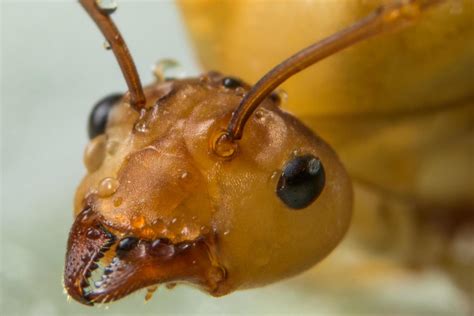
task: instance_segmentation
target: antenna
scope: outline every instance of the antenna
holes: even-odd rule
[[[241,139],[244,127],[247,121],[254,111],[269,94],[282,83],[295,74],[323,59],[356,43],[386,31],[406,26],[412,22],[425,10],[433,5],[443,1],[444,0],[399,0],[390,4],[381,6],[376,9],[367,16],[354,24],[302,50],[284,61],[275,67],[262,77],[249,91],[244,97],[237,108],[233,113],[227,128],[227,140],[237,140]]]
[[[130,98],[130,104],[137,110],[144,108],[146,101],[140,79],[134,63],[127,46],[115,24],[109,16],[115,9],[111,10],[110,8],[101,8],[97,0],[79,0],[80,3],[99,28],[112,50],[121,69],[129,90]]]

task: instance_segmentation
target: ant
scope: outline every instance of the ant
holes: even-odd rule
[[[382,6],[354,24],[300,51],[273,68],[254,85],[250,85],[235,77],[209,72],[195,78],[161,80],[143,88],[128,48],[110,16],[113,11],[94,0],[79,0],[80,3],[101,30],[117,59],[128,87],[128,93],[111,95],[99,101],[92,111],[89,122],[90,141],[84,159],[88,172],[77,190],[75,200],[75,218],[68,240],[64,278],[64,285],[69,295],[79,302],[89,305],[114,301],[142,288],[149,288],[149,298],[158,284],[190,283],[215,296],[222,296],[236,290],[261,286],[295,275],[311,267],[328,255],[341,241],[349,226],[352,212],[352,187],[351,180],[334,150],[299,120],[279,107],[280,100],[274,90],[290,77],[319,61],[370,37],[409,25],[424,11],[440,1],[398,1]]]

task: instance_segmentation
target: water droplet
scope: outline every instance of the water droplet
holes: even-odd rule
[[[115,0],[96,0],[96,3],[99,9],[103,12],[107,14],[111,14],[115,12],[117,10],[118,6]]]
[[[136,131],[141,133],[145,133],[149,131],[148,125],[147,125],[146,121],[142,120],[139,120],[135,125],[135,127],[134,127]]]
[[[225,235],[225,236],[229,234],[230,232],[231,231],[228,230],[224,231],[223,235]]]
[[[239,96],[243,96],[247,93],[246,92],[245,88],[241,87],[239,87],[234,90],[236,95]]]
[[[142,108],[139,113],[139,119],[143,119],[145,116],[147,112],[148,111],[144,108]]]
[[[104,40],[103,45],[104,49],[109,50],[111,50],[111,46],[109,42],[106,40]]]
[[[181,175],[181,179],[184,179],[189,177],[189,173],[186,171],[184,171]]]
[[[104,178],[100,183],[98,189],[98,195],[101,197],[108,197],[114,194],[118,188],[119,184],[118,180],[114,179],[115,178],[107,177],[109,178]]]
[[[154,66],[152,68],[153,73],[155,77],[159,82],[163,82],[166,78],[175,77],[183,77],[183,72],[181,68],[179,63],[175,60],[166,58],[168,59],[162,59],[156,62]]]

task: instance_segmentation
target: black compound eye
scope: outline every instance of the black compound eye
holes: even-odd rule
[[[225,77],[222,81],[223,86],[229,89],[234,89],[242,86],[242,85],[241,81],[235,78],[231,77]]]
[[[95,104],[89,116],[88,125],[88,130],[89,138],[92,139],[97,136],[104,133],[108,118],[108,115],[111,109],[118,101],[124,95],[117,93],[108,96],[102,99]]]
[[[301,209],[310,205],[322,192],[325,184],[325,172],[322,164],[320,160],[312,155],[301,155],[303,156],[298,156],[287,162],[283,169],[282,173],[279,179],[276,192],[279,198],[289,207],[293,209]]]

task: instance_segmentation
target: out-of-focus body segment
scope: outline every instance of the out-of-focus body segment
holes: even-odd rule
[[[285,82],[281,87],[289,94],[288,102],[283,105],[334,147],[355,183],[354,223],[350,232],[350,242],[358,241],[361,249],[398,258],[412,266],[421,267],[440,266],[450,272],[463,288],[472,291],[472,278],[462,272],[474,266],[472,239],[474,227],[473,158],[474,91],[472,85],[472,75],[474,67],[474,12],[471,0],[445,1],[423,13],[415,24],[409,28],[372,39],[339,53]],[[217,69],[229,72],[238,72],[246,80],[255,81],[281,60],[315,41],[343,28],[351,21],[387,1],[277,1],[268,6],[266,2],[236,1],[197,1],[179,0],[180,7],[204,69]]]

